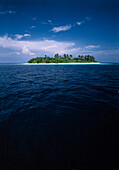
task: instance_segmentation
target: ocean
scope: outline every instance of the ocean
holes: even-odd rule
[[[12,64],[0,64],[0,170],[86,170],[90,169],[99,170],[112,170],[119,169],[119,64],[110,64],[93,65],[34,65]]]

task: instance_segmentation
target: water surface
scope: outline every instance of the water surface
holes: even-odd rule
[[[65,170],[101,169],[108,170],[119,169],[118,157],[117,156],[119,152],[119,141],[118,137],[119,131],[119,115],[118,111],[119,97],[118,93],[119,81],[119,64],[83,65],[31,65],[1,64],[0,67],[0,164],[1,170],[14,170],[18,169],[33,170]]]

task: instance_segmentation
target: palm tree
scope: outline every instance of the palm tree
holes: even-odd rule
[[[63,57],[66,58],[66,54],[64,54]]]
[[[81,60],[81,56],[79,54],[78,59]]]
[[[57,59],[59,58],[59,54],[55,54],[54,58]]]
[[[82,54],[81,59],[82,60],[84,60],[84,56]]]
[[[91,57],[91,61],[95,61],[95,59],[92,55]]]
[[[73,57],[71,54],[69,57],[72,61]]]
[[[68,53],[66,56],[67,60],[69,57]]]

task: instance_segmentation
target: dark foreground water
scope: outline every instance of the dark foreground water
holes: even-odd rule
[[[119,82],[119,65],[45,65],[47,66],[39,65],[0,65],[0,170],[81,170],[86,169],[103,170],[112,170],[119,169],[119,114],[118,110],[119,98],[118,90]]]

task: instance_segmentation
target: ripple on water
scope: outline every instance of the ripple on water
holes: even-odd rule
[[[55,66],[47,65],[49,66],[31,65],[0,65],[0,132],[0,150],[2,147],[2,152],[0,152],[0,162],[4,157],[5,163],[5,170],[23,169],[24,166],[27,170],[34,169],[50,169],[54,170],[65,169],[84,169],[88,168],[93,169],[113,169],[113,164],[117,168],[118,161],[116,155],[119,141],[117,137],[118,137],[119,118],[118,113],[118,93],[117,93],[119,81],[118,77],[119,67],[116,65],[76,65],[66,66],[61,65]],[[103,165],[106,161],[106,167]]]

